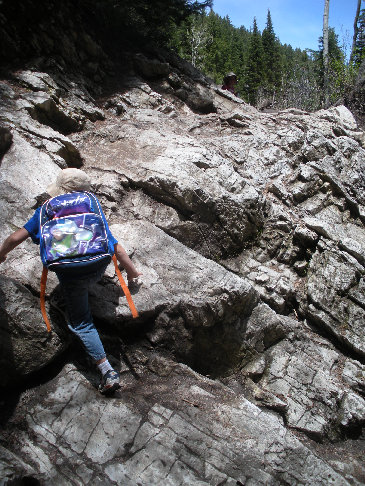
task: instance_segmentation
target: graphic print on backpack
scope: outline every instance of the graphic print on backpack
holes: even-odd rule
[[[59,268],[62,263],[74,263],[90,260],[99,255],[104,256],[109,255],[107,235],[105,227],[96,198],[88,193],[72,193],[62,195],[51,199],[42,207],[41,216],[41,257],[44,264],[51,269],[54,263]]]
[[[52,239],[50,245],[45,245],[50,247],[49,252],[52,256],[54,258],[69,256],[74,256],[78,254],[78,242],[89,242],[93,237],[93,231],[85,227],[79,227],[70,219],[65,219],[64,222],[59,221],[54,226],[47,228]]]
[[[108,251],[107,246],[107,241],[98,215],[92,214],[84,214],[82,215],[71,215],[66,218],[60,218],[49,221],[43,226],[43,236],[45,251],[45,256],[48,263],[50,263],[61,258],[72,257],[104,253]]]

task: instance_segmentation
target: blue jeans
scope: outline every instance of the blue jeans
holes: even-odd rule
[[[89,304],[89,287],[100,280],[105,271],[107,264],[103,264],[100,268],[89,274],[80,278],[64,278],[61,274],[57,273],[64,295],[68,317],[68,326],[73,333],[81,340],[87,352],[93,359],[97,361],[106,357],[106,354],[97,330],[94,325]]]

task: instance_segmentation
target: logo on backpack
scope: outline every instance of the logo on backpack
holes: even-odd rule
[[[60,195],[48,200],[42,207],[40,214],[40,253],[43,264],[51,270],[57,271],[70,266],[79,267],[96,260],[111,256],[108,250],[108,240],[106,228],[102,216],[102,211],[96,198],[90,193],[80,192]]]

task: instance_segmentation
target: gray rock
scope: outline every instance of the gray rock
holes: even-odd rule
[[[196,214],[192,226],[204,238],[205,248],[204,254],[213,257],[234,249],[242,248],[244,242],[253,237],[262,222],[263,201],[256,189],[236,172],[229,161],[193,142],[192,137],[173,137],[165,141],[157,129],[143,130],[135,140],[135,149],[142,155],[140,160],[130,158],[125,150],[129,143],[129,137],[136,137],[135,121],[131,119],[124,128],[124,139],[92,148],[90,164],[99,167],[103,166],[116,171],[152,197],[178,210],[182,229],[176,228],[168,232],[174,235],[178,232],[188,235],[184,215]],[[174,121],[154,112],[150,114],[150,120],[156,119],[163,126],[171,126]],[[119,128],[113,124],[108,131],[110,137]],[[120,153],[124,153],[123,160],[119,159]],[[199,247],[203,243],[200,236]],[[178,178],[176,171],[178,166]]]
[[[343,380],[351,386],[354,390],[359,392],[363,394],[365,387],[365,366],[355,360],[347,359],[344,366],[342,376]]]
[[[27,474],[46,484],[228,484],[363,484],[360,439],[365,418],[363,365],[365,204],[364,154],[359,131],[352,115],[344,106],[309,114],[296,109],[264,114],[211,85],[208,79],[170,55],[161,54],[139,78],[130,70],[133,54],[124,67],[123,78],[110,99],[103,100],[105,112],[97,107],[89,92],[91,80],[27,71],[0,83],[1,117],[14,140],[3,156],[1,167],[1,231],[4,236],[24,224],[62,167],[83,164],[93,181],[113,231],[143,274],[142,281],[131,290],[141,318],[133,320],[111,267],[92,293],[93,312],[112,362],[122,373],[123,392],[113,401],[105,401],[94,389],[98,379],[79,356],[76,369],[67,365],[58,378],[24,394],[6,415],[9,454],[3,453],[15,480]],[[55,332],[46,336],[38,308],[40,265],[36,247],[25,241],[1,266],[4,295],[4,347],[12,362],[11,349],[19,349],[19,360],[12,371],[5,371],[3,381],[21,379],[52,362],[68,343],[62,334],[63,318],[57,311],[57,280],[50,274],[46,300]],[[83,53],[78,54],[69,38],[64,40],[74,62],[84,61],[93,77],[98,74],[101,54],[88,37],[81,41]],[[76,123],[68,137],[58,132],[63,122]],[[41,326],[31,334],[23,315]],[[9,333],[5,322],[14,323]]]
[[[68,347],[64,332],[59,338],[60,331],[57,325],[58,332],[48,333],[39,308],[39,299],[33,295],[26,287],[11,279],[0,276],[0,315],[1,351],[0,366],[1,370],[0,377],[0,386],[13,385],[33,372],[39,370],[49,363]]]
[[[21,484],[27,481],[34,480],[37,473],[35,469],[28,464],[21,460],[16,454],[12,453],[4,447],[0,446],[0,472],[1,484],[5,486],[9,484]]]
[[[105,118],[101,111],[95,108],[91,109],[89,105],[82,100],[75,97],[72,99],[70,96],[66,103],[45,93],[37,93],[28,96],[24,99],[31,102],[31,106],[27,109],[31,117],[43,124],[48,126],[66,135],[72,132],[78,131],[83,128],[86,119],[93,121]]]
[[[13,137],[11,132],[9,128],[4,127],[0,126],[0,160],[1,160],[3,156],[9,148],[11,146]]]
[[[134,301],[142,321],[154,316],[155,326],[148,334],[148,338],[157,346],[166,348],[184,362],[188,362],[197,368],[217,374],[219,366],[225,369],[239,360],[240,352],[239,342],[244,330],[243,319],[248,316],[257,302],[257,295],[247,281],[225,270],[218,264],[204,258],[148,223],[135,222],[122,225],[111,225],[111,230],[118,240],[122,242],[129,254],[133,255],[132,259],[143,274],[143,283],[134,294]],[[138,325],[126,322],[130,317],[130,311],[125,299],[118,297],[118,287],[114,279],[114,285],[105,286],[105,283],[95,288],[96,305],[94,311],[95,317],[107,321],[120,329]],[[218,335],[223,333],[226,338],[209,351],[212,355],[208,358],[205,354],[212,345],[210,335]]]
[[[144,371],[143,385],[138,386],[125,376],[122,394],[113,400],[101,399],[87,381],[75,368],[68,366],[52,384],[39,390],[43,397],[42,405],[33,400],[26,413],[26,418],[31,435],[20,433],[16,440],[20,454],[35,465],[40,472],[34,477],[62,484],[87,481],[93,484],[163,484],[178,485],[182,484],[211,485],[223,481],[227,484],[293,484],[300,482],[304,484],[342,485],[349,484],[343,477],[303,445],[271,414],[263,412],[243,398],[238,398],[222,386],[193,373],[184,366],[172,363],[169,377],[155,379],[154,375]],[[155,396],[154,405],[146,402],[149,392]],[[63,407],[66,399],[69,406]],[[171,395],[172,384],[175,391]]]
[[[34,71],[25,70],[14,73],[14,78],[20,81],[22,85],[34,91],[39,92],[37,91],[50,92],[56,95],[60,95],[60,89],[57,84],[51,76],[46,73],[41,73]]]
[[[254,397],[258,403],[275,410],[285,416],[285,422],[288,426],[301,430],[317,440],[322,440],[326,437],[336,438],[342,435],[346,430],[350,433],[354,427],[360,428],[365,418],[365,401],[360,395],[353,392],[348,385],[361,391],[361,380],[355,378],[348,363],[341,380],[335,370],[341,368],[341,355],[323,340],[316,338],[297,321],[278,316],[265,305],[256,307],[248,321],[244,342],[246,349],[244,362],[249,362],[242,370],[243,377],[249,378],[248,384]],[[356,369],[356,361],[352,366],[352,370]]]
[[[354,292],[359,284],[362,270],[357,266],[356,262],[344,253],[329,249],[325,249],[315,253],[308,269],[308,280],[307,284],[309,301],[308,314],[311,318],[327,329],[348,346],[362,356],[364,355],[364,329],[363,324],[365,316],[364,309],[351,299],[349,295],[350,291]]]
[[[161,62],[155,58],[151,59],[146,58],[143,54],[139,53],[141,54],[136,55],[134,60],[136,68],[140,74],[144,77],[148,79],[158,77],[164,77],[168,75],[171,69],[168,63],[164,62]]]

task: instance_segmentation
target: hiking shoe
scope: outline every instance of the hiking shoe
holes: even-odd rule
[[[113,370],[110,370],[104,374],[100,383],[99,388],[100,393],[104,395],[108,395],[113,393],[121,387],[119,383],[119,373]]]

